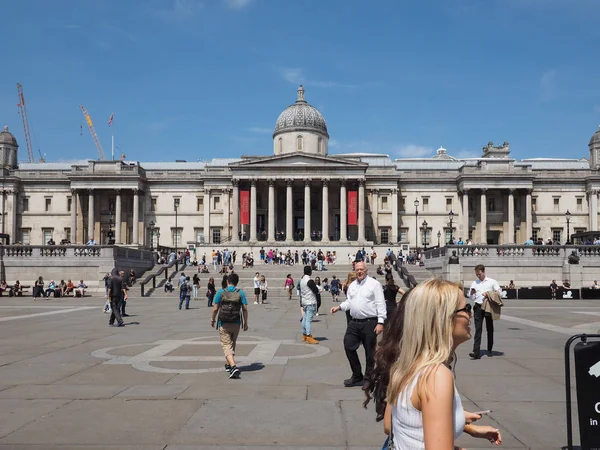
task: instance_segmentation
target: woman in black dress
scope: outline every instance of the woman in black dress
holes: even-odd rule
[[[395,282],[392,273],[387,273],[385,277],[386,283],[384,287],[384,296],[386,304],[387,318],[385,324],[387,322],[397,308],[397,295],[404,296],[405,291],[395,284]]]

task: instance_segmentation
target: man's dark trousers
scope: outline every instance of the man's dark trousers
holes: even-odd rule
[[[352,370],[352,377],[357,380],[363,380],[362,369],[357,350],[362,343],[365,350],[366,365],[365,374],[365,378],[369,375],[373,369],[374,365],[374,358],[377,340],[377,336],[374,329],[377,325],[377,318],[371,318],[369,319],[351,319],[348,325],[344,338],[344,346],[346,354]]]
[[[484,316],[485,320],[487,335],[487,348],[488,352],[492,352],[493,346],[493,339],[494,327],[492,318],[490,313],[486,314],[482,308],[482,305],[475,303],[473,308],[473,312],[475,327],[475,332],[473,349],[473,353],[477,356],[480,354],[480,350]]]
[[[116,318],[117,324],[122,324],[123,320],[121,316],[121,296],[118,297],[111,297],[110,301],[111,307],[111,315],[109,321],[109,325],[114,324]]]
[[[120,299],[120,312],[123,317],[126,313],[125,309],[126,307],[126,303],[127,303],[124,297],[125,297],[125,295],[122,291]]]

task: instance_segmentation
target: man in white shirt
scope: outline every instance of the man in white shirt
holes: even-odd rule
[[[254,286],[254,304],[258,304],[259,296],[261,292],[260,291],[260,275],[257,271],[253,280]]]
[[[474,301],[473,310],[473,314],[475,325],[475,332],[473,350],[469,355],[473,359],[481,359],[480,349],[483,324],[484,317],[485,319],[487,335],[487,348],[488,356],[493,356],[492,350],[493,346],[493,336],[494,330],[493,321],[490,313],[485,314],[482,307],[487,298],[488,291],[496,291],[501,295],[502,291],[496,280],[486,277],[485,270],[485,266],[480,264],[475,267],[475,274],[477,278],[471,285],[470,290],[470,298]]]
[[[383,332],[383,325],[387,315],[383,289],[380,282],[373,278],[368,276],[368,270],[365,261],[358,261],[354,267],[358,277],[348,287],[346,300],[339,305],[331,308],[331,315],[340,310],[349,311],[351,317],[344,338],[344,347],[352,372],[352,377],[344,381],[344,386],[349,387],[363,385],[363,380],[368,377],[374,366],[374,357],[377,340],[377,335]],[[363,377],[361,365],[357,351],[361,343],[364,345],[366,361],[365,376]]]

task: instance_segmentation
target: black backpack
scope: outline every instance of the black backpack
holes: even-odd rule
[[[242,305],[241,296],[239,289],[235,289],[234,291],[223,290],[219,304],[219,320],[223,323],[236,323],[240,321]]]

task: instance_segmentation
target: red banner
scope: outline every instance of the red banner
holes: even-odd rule
[[[250,191],[246,190],[240,190],[240,224],[245,225],[250,225]]]
[[[358,191],[348,191],[348,216],[347,225],[357,225],[358,205]]]

